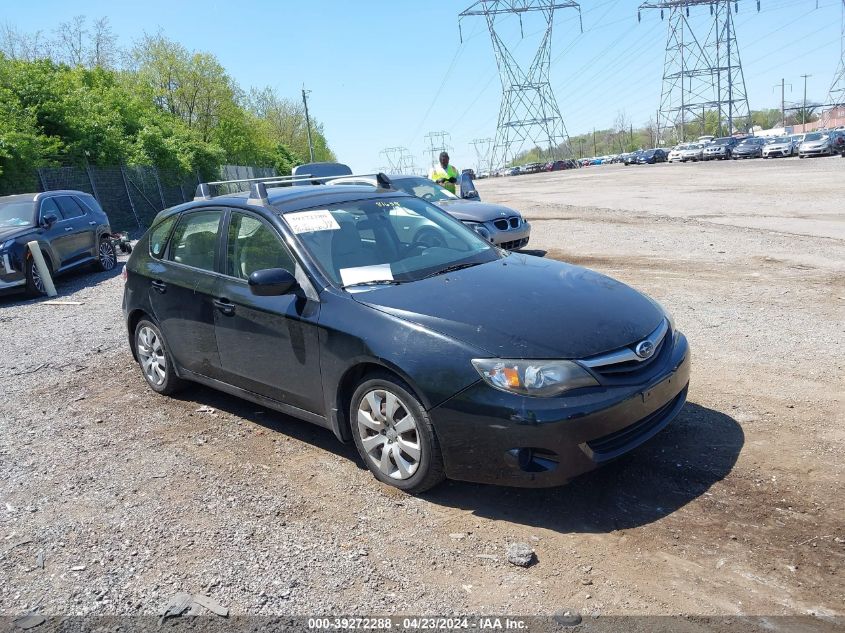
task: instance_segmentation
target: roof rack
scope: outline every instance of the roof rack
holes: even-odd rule
[[[286,184],[292,184],[296,182],[309,181],[315,185],[322,184],[326,181],[343,178],[350,178],[375,175],[378,189],[390,189],[392,185],[390,180],[383,172],[375,173],[343,175],[317,176],[308,175],[263,177],[259,178],[249,178],[220,181],[212,181],[205,183],[200,183],[197,187],[194,200],[212,200],[211,186],[239,183],[250,183],[250,193],[247,203],[263,206],[268,205],[267,185]]]

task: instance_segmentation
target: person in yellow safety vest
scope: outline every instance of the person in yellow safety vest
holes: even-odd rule
[[[429,179],[439,184],[455,195],[456,189],[456,184],[459,173],[456,168],[449,164],[449,155],[446,151],[440,153],[439,158],[439,165],[435,165],[431,170],[429,174]]]

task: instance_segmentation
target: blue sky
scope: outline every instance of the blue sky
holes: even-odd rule
[[[500,97],[500,87],[490,40],[482,17],[462,20],[463,43],[459,41],[458,15],[472,0],[434,2],[386,1],[202,1],[146,0],[137,3],[112,0],[39,1],[17,2],[5,0],[2,19],[25,31],[48,30],[75,15],[107,16],[123,47],[144,34],[160,31],[190,48],[214,53],[242,87],[271,85],[290,98],[299,98],[303,82],[310,91],[310,111],[323,123],[330,144],[340,159],[358,171],[372,170],[387,163],[379,151],[386,147],[409,147],[419,167],[427,163],[425,133],[442,130],[449,131],[452,161],[459,168],[475,165],[471,139],[494,136]],[[639,0],[582,0],[583,35],[574,9],[556,14],[552,52],[551,82],[570,135],[611,126],[621,110],[636,125],[644,124],[658,107],[667,25],[656,11],[644,12],[641,23],[636,22]],[[740,0],[735,22],[751,109],[779,106],[781,77],[793,87],[786,100],[801,101],[803,94],[803,74],[808,74],[808,99],[824,100],[840,55],[841,0],[761,0],[761,13],[756,12],[755,0]],[[500,27],[519,62],[532,55],[541,25],[534,17],[524,19],[522,39],[517,19],[505,18]],[[697,10],[703,17],[709,13],[705,7]]]

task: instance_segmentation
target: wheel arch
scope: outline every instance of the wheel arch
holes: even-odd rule
[[[127,331],[131,352],[134,359],[137,363],[138,359],[134,340],[135,334],[135,330],[139,322],[144,318],[146,318],[156,324],[155,318],[143,309],[137,308],[135,310],[131,311],[127,317]]]
[[[336,390],[331,423],[335,434],[344,442],[352,441],[351,421],[349,413],[353,394],[357,386],[369,375],[378,373],[391,375],[400,381],[421,404],[426,411],[430,409],[431,405],[411,378],[398,369],[386,363],[372,359],[360,361],[347,368],[340,379]]]

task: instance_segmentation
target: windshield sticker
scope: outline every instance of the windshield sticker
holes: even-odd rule
[[[375,206],[383,208],[392,208],[401,206],[401,201],[379,201],[375,203]]]
[[[341,279],[344,286],[349,285],[374,281],[393,281],[393,276],[391,270],[390,264],[380,264],[350,268],[340,269]]]
[[[295,234],[322,231],[339,230],[340,226],[330,212],[326,210],[321,210],[317,211],[309,211],[285,214],[283,216]]]

